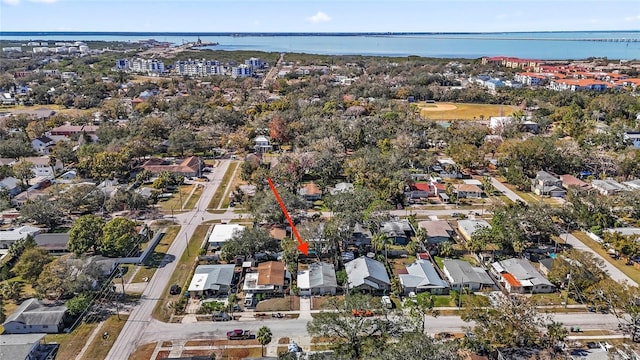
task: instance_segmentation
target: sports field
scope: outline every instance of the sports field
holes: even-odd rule
[[[506,105],[481,104],[459,103],[450,103],[444,102],[430,103],[420,102],[416,105],[420,108],[420,113],[423,118],[430,120],[479,120],[483,118],[487,120],[492,116],[508,116],[518,110],[518,107]]]

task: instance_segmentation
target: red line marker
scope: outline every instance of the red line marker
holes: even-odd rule
[[[292,229],[292,231],[298,242],[298,250],[308,256],[308,242],[304,242],[298,232],[288,212],[284,203],[278,193],[271,179],[267,178],[268,183],[277,200],[282,211],[290,225]]]

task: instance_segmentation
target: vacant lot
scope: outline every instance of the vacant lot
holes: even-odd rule
[[[424,118],[430,120],[475,120],[488,119],[492,116],[508,116],[519,109],[514,106],[504,105],[482,104],[456,103],[426,103],[422,102],[417,104],[420,109],[420,115]]]

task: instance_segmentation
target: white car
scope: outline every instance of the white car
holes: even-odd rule
[[[388,309],[392,309],[393,308],[393,304],[389,296],[382,296],[381,300],[383,305]]]

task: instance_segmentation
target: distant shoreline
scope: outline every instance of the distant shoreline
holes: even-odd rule
[[[590,31],[585,30],[581,31],[529,31],[507,32],[112,32],[90,31],[0,31],[0,36],[72,36],[76,35],[81,36],[383,36],[406,35],[486,35],[525,34],[574,33],[638,33],[640,36],[640,30],[594,30]]]

